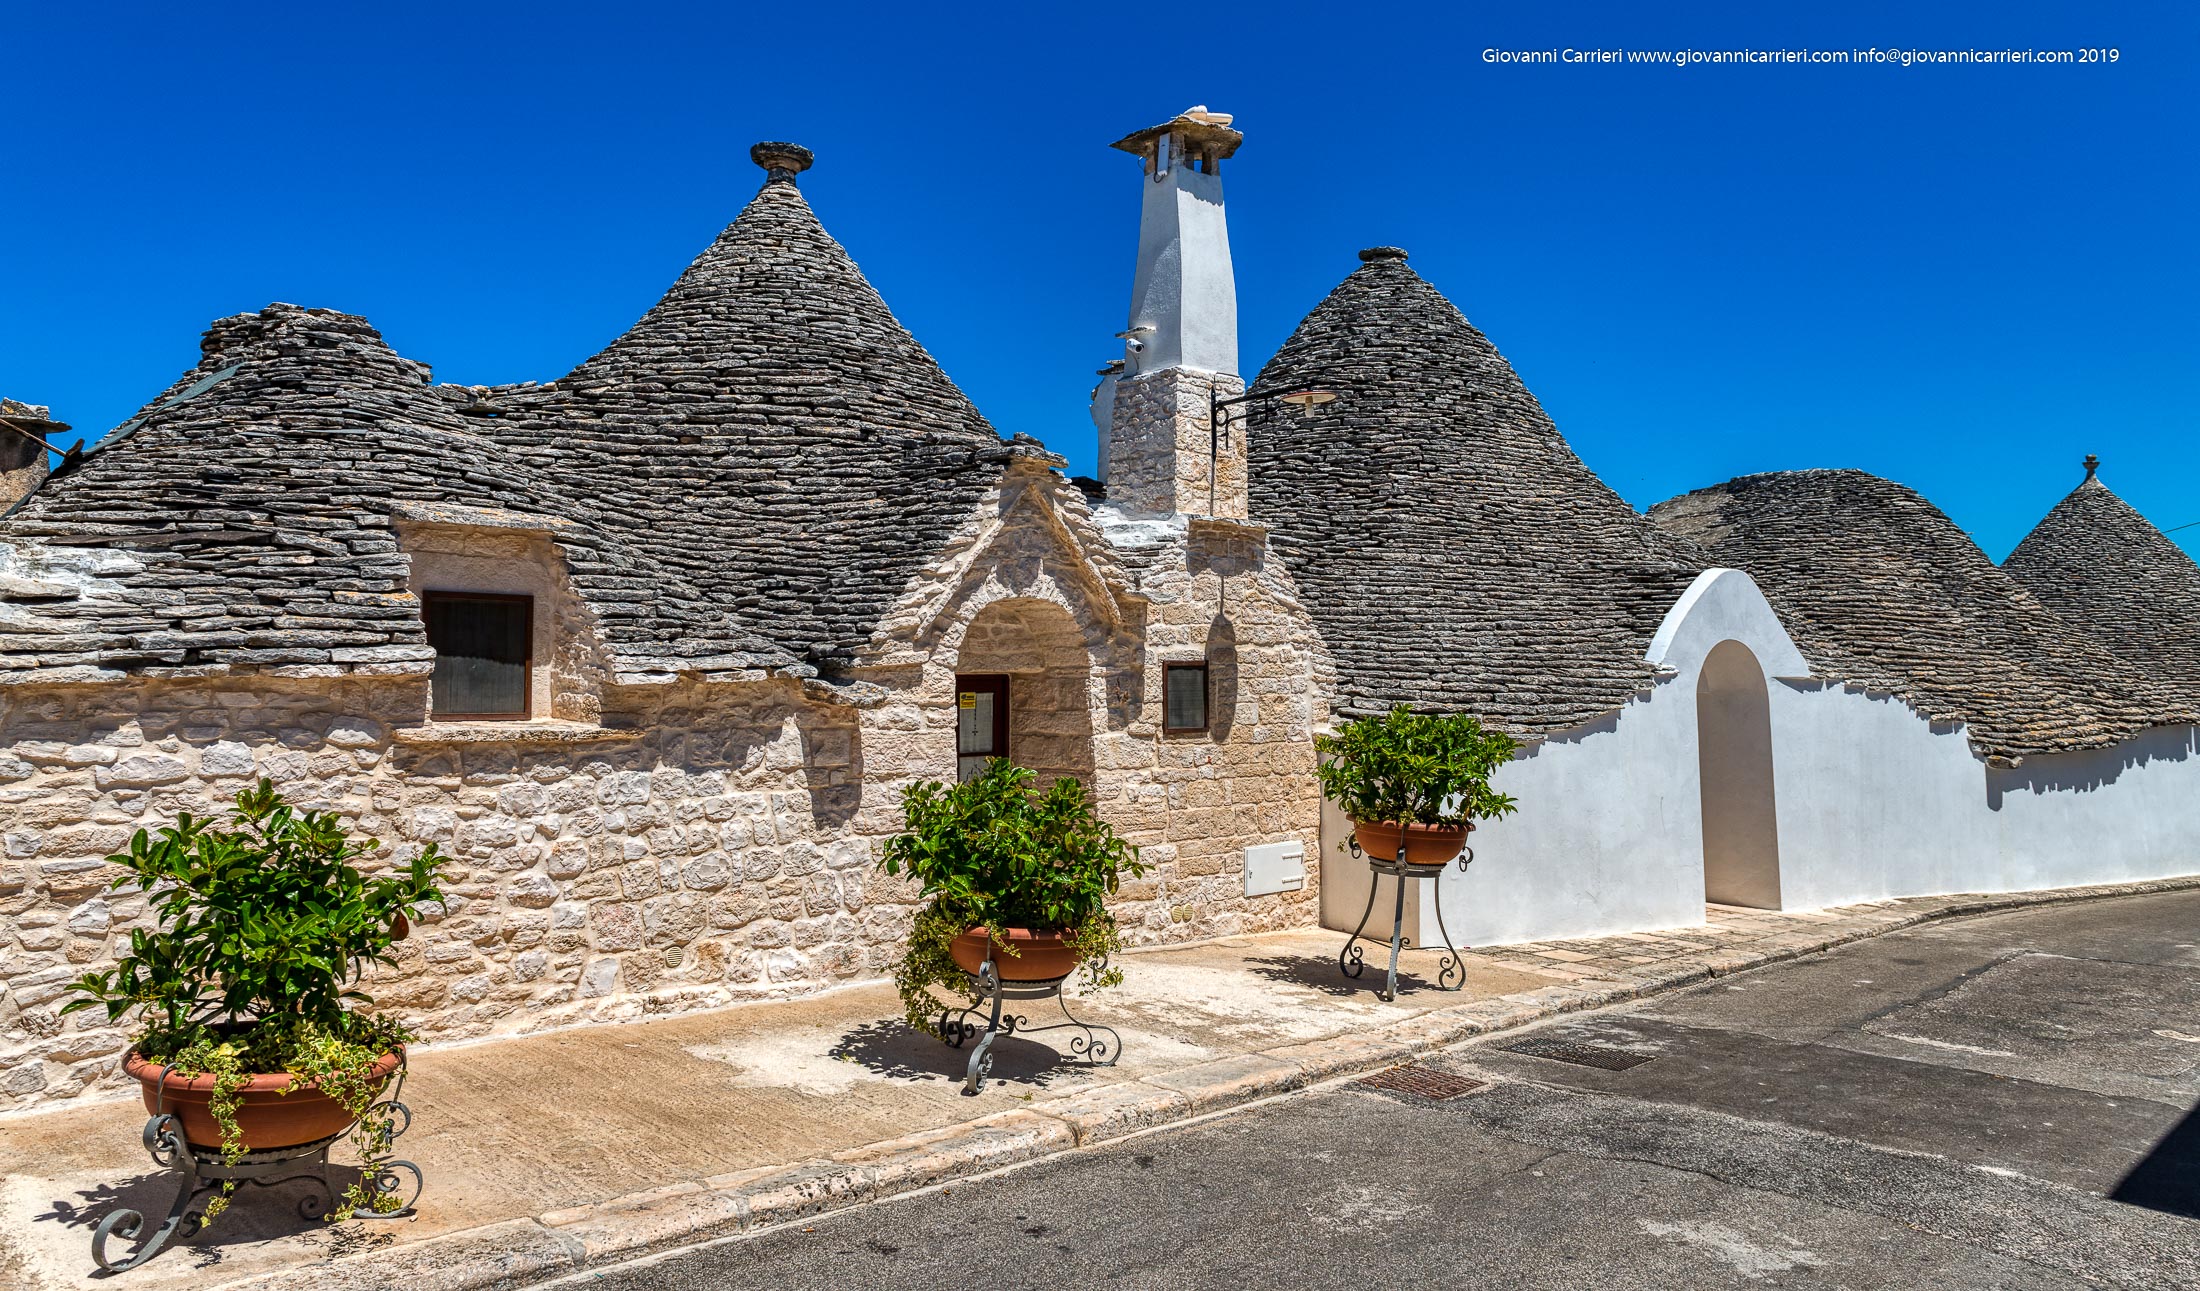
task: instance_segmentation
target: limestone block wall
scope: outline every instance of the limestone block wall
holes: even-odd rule
[[[912,778],[950,778],[953,770],[953,678],[1035,647],[1058,677],[1067,656],[1082,673],[1097,810],[1141,848],[1150,873],[1125,885],[1114,907],[1130,941],[1142,945],[1309,925],[1317,920],[1320,796],[1313,775],[1312,733],[1328,712],[1315,679],[1324,659],[1309,619],[1259,527],[1234,521],[1156,520],[1129,551],[1112,544],[1075,490],[1037,466],[1012,471],[889,615],[865,674],[896,693],[891,705],[866,716],[866,811],[888,812]],[[1211,726],[1206,732],[1173,734],[1162,731],[1162,664],[1205,660],[1211,665]],[[1242,888],[1245,847],[1293,839],[1305,844],[1310,874],[1303,892],[1246,897]]]
[[[108,893],[107,855],[182,811],[217,813],[236,789],[265,774],[298,801],[338,810],[402,861],[433,840],[451,857],[446,907],[397,947],[398,969],[377,972],[370,989],[432,1039],[467,1037],[796,993],[880,971],[897,951],[910,896],[870,868],[876,842],[857,829],[861,746],[854,711],[810,703],[792,683],[690,684],[614,691],[615,732],[420,726],[425,687],[417,680],[260,679],[55,688],[0,697],[0,1110],[112,1088],[125,1035],[91,1011],[59,1017],[66,982],[109,961],[147,914],[142,896]]]
[[[1215,434],[1209,420],[1210,397],[1225,401],[1243,393],[1244,382],[1234,375],[1181,368],[1171,368],[1118,378],[1114,389],[1108,445],[1108,497],[1112,503],[1138,513],[1161,515],[1176,513],[1242,519],[1249,513],[1245,419],[1242,409],[1223,409],[1221,434]]]
[[[143,897],[106,891],[115,870],[102,859],[182,812],[218,814],[235,791],[266,775],[299,803],[339,811],[399,863],[432,841],[450,856],[445,907],[421,923],[369,989],[431,1040],[475,1037],[794,994],[886,972],[915,913],[915,890],[873,869],[880,842],[900,828],[900,793],[915,780],[953,777],[956,671],[1025,673],[1032,750],[1091,784],[1098,808],[1143,850],[1152,872],[1126,886],[1115,906],[1132,942],[1150,944],[1312,924],[1319,870],[1302,893],[1243,895],[1243,848],[1297,837],[1314,863],[1320,823],[1310,739],[1325,713],[1315,682],[1320,646],[1261,530],[1239,522],[1179,522],[1126,568],[1067,483],[1039,468],[1014,471],[918,584],[865,675],[884,697],[863,709],[815,698],[791,679],[608,685],[585,644],[594,631],[557,580],[520,581],[552,619],[549,712],[537,723],[430,723],[424,660],[378,664],[379,675],[306,665],[275,672],[7,688],[0,695],[0,1111],[116,1089],[125,1034],[91,1011],[60,1017],[67,981],[110,962],[147,913]],[[420,579],[465,578],[551,562],[541,535],[453,534],[415,542]],[[1161,663],[1205,658],[1212,669],[1212,728],[1192,735],[1161,731]]]
[[[1309,925],[1318,920],[1321,794],[1314,778],[1313,732],[1328,717],[1315,681],[1319,645],[1286,573],[1267,551],[1264,532],[1254,526],[1190,522],[1180,555],[1151,569],[1143,585],[1151,597],[1144,641],[1146,660],[1133,701],[1111,712],[1109,738],[1102,741],[1104,808],[1157,865],[1157,875],[1125,892],[1152,900],[1142,922],[1145,936],[1158,941],[1179,928],[1201,937]],[[1201,734],[1173,734],[1162,731],[1162,664],[1206,659],[1210,668],[1210,728]],[[1306,847],[1308,883],[1302,892],[1246,898],[1243,894],[1244,850],[1248,845],[1297,839]]]

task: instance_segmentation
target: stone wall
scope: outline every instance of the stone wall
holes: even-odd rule
[[[1116,710],[1100,747],[1102,805],[1157,866],[1146,882],[1125,887],[1126,899],[1150,898],[1142,923],[1144,940],[1217,936],[1314,924],[1318,918],[1320,794],[1314,775],[1313,733],[1327,719],[1327,707],[1315,684],[1319,648],[1286,573],[1268,552],[1264,532],[1246,524],[1189,522],[1181,554],[1145,579],[1151,600],[1135,703]],[[1162,731],[1162,664],[1206,659],[1210,668],[1210,728],[1204,733],[1176,734]],[[1302,892],[1244,897],[1244,850],[1250,846],[1293,839],[1304,843],[1310,876]]]
[[[451,856],[445,908],[421,923],[369,989],[432,1039],[468,1038],[802,993],[887,971],[913,916],[915,891],[873,869],[879,843],[898,829],[900,792],[914,780],[953,778],[956,671],[1022,672],[1035,699],[1024,738],[1056,771],[1089,779],[1098,808],[1143,850],[1151,872],[1126,885],[1114,907],[1134,944],[1177,941],[1313,923],[1317,891],[1244,897],[1243,848],[1294,837],[1317,849],[1319,813],[1309,737],[1324,711],[1313,680],[1319,646],[1260,529],[1237,522],[1173,521],[1126,566],[1067,483],[1035,464],[1013,470],[917,583],[861,673],[885,698],[864,709],[825,701],[793,679],[612,686],[594,663],[590,626],[540,534],[407,534],[416,585],[534,592],[550,627],[547,715],[531,723],[432,723],[423,660],[382,662],[376,676],[332,668],[0,689],[0,1111],[115,1089],[124,1033],[91,1011],[60,1017],[66,982],[109,962],[147,915],[142,895],[108,893],[107,856],[183,811],[217,813],[235,791],[264,774],[298,802],[339,811],[401,862],[432,840]],[[1212,729],[1175,735],[1160,730],[1162,662],[1203,659],[1213,669]]]
[[[92,1011],[59,1018],[65,982],[109,960],[146,916],[143,896],[105,891],[115,871],[100,859],[181,812],[211,813],[259,774],[299,801],[340,811],[400,862],[432,840],[451,856],[446,907],[397,948],[399,968],[377,973],[372,992],[433,1038],[458,1038],[794,993],[882,971],[908,921],[907,895],[870,869],[874,843],[856,832],[858,737],[853,711],[808,703],[794,684],[688,685],[620,691],[623,733],[421,726],[421,683],[260,679],[254,684],[226,681],[73,688],[0,699],[0,841],[0,1108],[23,1106],[110,1085],[125,1036]]]
[[[1223,434],[1215,436],[1210,427],[1210,396],[1223,401],[1243,394],[1244,382],[1234,375],[1170,368],[1118,378],[1114,389],[1108,445],[1107,491],[1110,502],[1133,512],[1157,515],[1176,513],[1242,519],[1248,515],[1248,491],[1245,407],[1222,409]]]
[[[1142,849],[1151,872],[1124,887],[1115,908],[1133,944],[1201,938],[1312,924],[1317,917],[1318,875],[1310,874],[1305,891],[1246,898],[1242,891],[1245,847],[1297,838],[1317,856],[1321,809],[1310,740],[1328,712],[1316,679],[1326,660],[1288,574],[1268,550],[1264,529],[1239,521],[1186,519],[1128,522],[1113,510],[1096,519],[1077,492],[1036,464],[1014,468],[887,617],[863,672],[896,694],[894,704],[866,717],[867,728],[909,721],[919,738],[889,743],[867,732],[866,803],[892,803],[897,783],[952,774],[954,674],[989,670],[982,661],[1013,657],[1019,625],[1044,642],[1050,659],[1071,653],[1046,624],[1076,624],[1092,737],[1093,795],[1101,813]],[[1162,664],[1209,661],[1212,723],[1204,733],[1162,731]]]

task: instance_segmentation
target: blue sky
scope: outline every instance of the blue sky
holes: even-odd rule
[[[113,426],[193,363],[207,321],[279,300],[359,312],[445,381],[552,379],[624,330],[751,196],[760,178],[745,151],[758,138],[792,138],[820,155],[803,188],[897,312],[1003,431],[1035,434],[1090,469],[1084,395],[1123,322],[1135,239],[1136,164],[1104,145],[1195,102],[1235,114],[1249,141],[1226,171],[1247,368],[1263,360],[1371,244],[1397,244],[1512,360],[1587,461],[1637,507],[1741,472],[1856,466],[1917,486],[2000,558],[2100,453],[2109,484],[2162,527],[2200,520],[2200,8],[2079,5],[1569,6],[731,6],[10,6],[1,18],[0,394],[46,404],[89,436]],[[1618,48],[2116,47],[2115,63],[2063,66],[1492,66],[1483,49]]]

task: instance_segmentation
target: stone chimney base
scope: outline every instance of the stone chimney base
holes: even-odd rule
[[[1108,501],[1128,511],[1155,515],[1186,514],[1243,520],[1248,514],[1247,461],[1243,407],[1222,409],[1220,437],[1210,434],[1210,397],[1225,401],[1243,393],[1244,383],[1238,376],[1171,367],[1160,371],[1123,376],[1116,382],[1108,441],[1107,492]]]

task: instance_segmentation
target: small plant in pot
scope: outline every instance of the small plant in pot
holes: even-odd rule
[[[1419,714],[1401,705],[1381,716],[1352,719],[1334,734],[1317,737],[1318,777],[1324,790],[1354,823],[1355,838],[1366,853],[1387,860],[1402,857],[1407,864],[1441,866],[1458,855],[1476,820],[1498,819],[1516,810],[1513,798],[1490,789],[1489,777],[1515,754],[1518,745],[1508,734],[1488,729],[1471,716]]]
[[[1040,792],[1031,770],[995,758],[978,777],[958,784],[919,782],[904,795],[905,831],[886,842],[880,865],[887,874],[912,876],[926,899],[894,974],[910,1025],[936,1037],[940,1003],[929,988],[939,985],[975,997],[972,980],[989,957],[999,978],[1009,982],[1050,982],[1082,972],[1080,985],[1089,990],[1120,984],[1121,971],[1107,967],[1107,958],[1122,945],[1120,930],[1104,905],[1124,877],[1144,874],[1137,849],[1096,816],[1079,781],[1065,776]]]
[[[411,1033],[395,1019],[372,1012],[356,981],[367,963],[390,964],[389,947],[424,903],[441,901],[437,878],[443,859],[432,844],[396,873],[369,879],[355,864],[380,846],[374,839],[352,839],[335,813],[296,810],[265,779],[238,794],[226,823],[180,814],[175,825],[134,835],[129,851],[106,859],[129,870],[111,886],[148,892],[156,927],[135,929],[115,968],[79,977],[62,1012],[103,1006],[111,1022],[135,1013],[143,1028],[125,1056],[125,1072],[139,1082],[147,1109],[177,1115],[186,1141],[218,1152],[233,1167],[249,1152],[317,1143],[351,1129],[364,1177],[338,1200],[330,1218],[347,1219],[360,1208],[395,1209],[398,1199],[373,1187],[389,1138],[366,1114],[402,1060]],[[203,1222],[211,1222],[225,1206],[233,1181],[206,1205]]]

